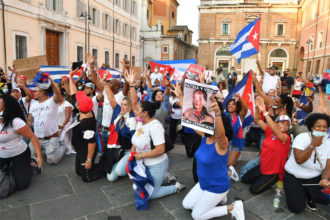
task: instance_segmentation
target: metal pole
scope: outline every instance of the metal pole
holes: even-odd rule
[[[88,29],[88,53],[90,53],[90,29],[89,20],[88,20],[90,16],[89,13],[89,0],[88,1],[87,11],[87,15],[88,25],[87,23],[88,27],[87,25]]]
[[[84,32],[85,36],[85,54],[87,54],[87,11],[85,11],[85,34]],[[87,59],[85,55],[85,64],[87,61]]]
[[[113,54],[112,58],[113,62],[112,64],[113,64],[112,68],[115,68],[115,43],[114,34],[116,30],[114,29],[115,27],[114,9],[114,0],[111,2],[113,3],[112,6],[113,6],[112,11],[112,20],[113,18],[112,23],[112,47],[113,45],[112,54]]]
[[[5,10],[4,12],[5,8],[4,9],[5,5],[3,1],[4,0],[1,0],[2,8],[2,14],[3,30],[3,35],[4,51],[4,72],[7,72],[7,59],[6,44],[6,36],[5,21],[5,14],[4,16]]]

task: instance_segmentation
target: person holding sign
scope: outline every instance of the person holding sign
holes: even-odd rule
[[[33,124],[34,132],[38,139],[41,147],[45,152],[47,159],[48,164],[57,164],[63,157],[66,151],[66,146],[59,146],[58,121],[58,103],[59,103],[61,94],[58,86],[48,74],[43,73],[37,76],[38,84],[35,89],[34,93],[34,97],[37,101],[32,104],[30,108],[29,113],[28,122],[29,126]],[[32,157],[35,157],[35,152],[31,142],[29,145],[32,153]],[[49,97],[50,92],[54,92],[53,96]]]
[[[184,199],[182,203],[184,208],[192,210],[192,215],[193,219],[209,219],[222,216],[231,213],[234,218],[240,220],[245,219],[243,205],[242,201],[236,201],[232,204],[225,206],[216,206],[221,202],[226,203],[230,185],[230,180],[228,174],[227,162],[228,158],[229,150],[228,148],[229,142],[226,136],[226,130],[223,125],[223,121],[222,117],[226,117],[221,113],[218,102],[212,97],[212,104],[210,107],[210,111],[214,111],[215,115],[215,128],[214,135],[211,135],[197,131],[196,132],[202,136],[202,141],[198,149],[195,154],[197,165],[197,173],[199,181],[189,192]]]

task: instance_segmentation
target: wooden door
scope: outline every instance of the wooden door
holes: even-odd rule
[[[48,64],[49,65],[54,65],[58,66],[59,64],[59,34],[58,32],[50,31],[47,30],[46,33],[46,53]]]

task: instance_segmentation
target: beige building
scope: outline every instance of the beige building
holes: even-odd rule
[[[109,65],[113,68],[120,69],[120,60],[123,58],[131,59],[133,65],[137,64],[139,57],[139,39],[138,35],[139,25],[138,0],[4,0],[4,15],[5,22],[0,15],[0,66],[4,67],[12,65],[12,60],[41,55],[47,55],[48,65],[70,65],[75,61],[82,61],[84,58],[84,53],[88,51],[96,57],[96,63],[99,67],[103,64]],[[0,13],[3,12],[2,5]]]

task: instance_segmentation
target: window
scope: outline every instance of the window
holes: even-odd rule
[[[84,10],[85,6],[84,2],[82,1],[84,0],[76,0],[76,17],[79,18],[80,18],[81,15]]]
[[[100,21],[100,11],[97,9],[93,7],[89,7],[89,14],[92,20],[92,24],[98,27],[99,27]]]
[[[116,5],[119,6],[121,6],[121,0],[114,0]]]
[[[15,36],[15,41],[16,55],[16,59],[22,59],[27,57],[27,38],[26,36],[16,35]]]
[[[109,28],[109,15],[107,14],[104,15],[104,21],[103,19],[104,25],[104,29],[108,30]]]
[[[131,30],[131,40],[134,40],[135,42],[136,38],[136,31],[135,27],[132,27]]]
[[[123,24],[123,35],[124,37],[128,37],[129,35],[129,28],[128,24]]]
[[[310,72],[311,66],[311,61],[308,61],[307,63],[307,67],[306,70],[307,68],[306,72]]]
[[[115,68],[119,69],[117,68],[119,68],[119,62],[120,64],[119,58],[120,60],[119,55],[119,53],[115,53]]]
[[[62,12],[63,10],[63,0],[46,0],[46,8],[50,9],[50,10],[58,12]]]
[[[79,62],[83,61],[83,57],[84,51],[83,50],[83,46],[77,46],[77,62]]]
[[[109,67],[110,65],[110,52],[109,51],[105,51],[105,62],[104,62],[106,67]]]
[[[94,7],[92,10],[92,17],[91,15],[92,19],[92,24],[95,25],[96,23],[96,10]]]
[[[277,26],[276,35],[279,36],[284,36],[284,24],[277,24],[276,28]]]
[[[224,23],[223,25],[222,23],[222,35],[228,35],[229,33],[229,24],[228,23]]]
[[[124,0],[124,10],[129,11],[129,1],[131,0]]]
[[[318,39],[318,48],[322,48],[323,44],[323,31],[321,32],[319,32]]]
[[[92,57],[93,55],[95,62],[94,60],[94,65],[97,66],[98,52],[96,48],[93,48],[92,51]]]
[[[175,19],[175,13],[176,12],[172,11],[172,19]]]
[[[135,56],[132,56],[131,63],[132,66],[135,66]]]
[[[128,60],[128,55],[126,53],[124,56],[125,61],[126,60]]]
[[[133,1],[131,11],[132,14],[136,16],[137,14],[137,6],[136,1]]]
[[[121,22],[117,19],[115,19],[114,26],[114,32],[115,34],[120,35],[121,33]]]
[[[168,53],[168,46],[163,46],[163,53]]]
[[[309,50],[313,50],[314,48],[314,35],[311,35],[310,39],[309,40],[309,44],[308,42],[309,46]]]

